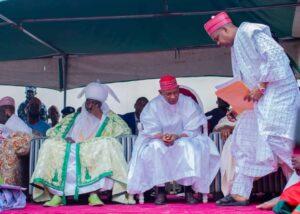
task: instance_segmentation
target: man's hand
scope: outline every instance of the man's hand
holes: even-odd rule
[[[231,122],[236,122],[237,119],[236,118],[238,114],[236,114],[238,113],[233,110],[229,110],[231,111],[228,111],[226,115],[228,120]]]
[[[245,100],[249,102],[253,101],[254,102],[258,102],[259,100],[263,95],[262,91],[258,88],[256,88],[252,90],[249,94],[244,97],[244,101]]]
[[[75,143],[75,142],[71,137],[67,137],[65,140],[69,143]]]
[[[174,134],[164,134],[162,137],[162,139],[164,142],[166,146],[170,146],[174,144],[175,140],[179,139],[178,138],[178,136]]]
[[[224,142],[225,142],[230,135],[231,135],[234,128],[235,127],[229,126],[225,126],[220,130],[221,132],[221,137]]]

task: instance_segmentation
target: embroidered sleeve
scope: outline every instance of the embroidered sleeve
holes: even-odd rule
[[[285,79],[290,75],[289,60],[284,51],[282,47],[272,38],[263,32],[258,32],[260,33],[255,33],[253,37],[256,48],[259,54],[262,61],[260,64],[258,71],[259,71],[258,77],[260,82],[272,82],[280,80]]]

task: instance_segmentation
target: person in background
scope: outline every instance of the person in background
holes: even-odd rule
[[[28,112],[26,107],[27,107],[30,100],[36,96],[37,92],[36,89],[37,91],[36,87],[32,86],[26,86],[25,88],[26,100],[19,105],[17,112],[19,117],[25,122],[27,122],[27,116]],[[40,115],[40,119],[44,121],[47,121],[47,110],[46,106],[42,103],[41,104]]]
[[[48,112],[48,117],[51,121],[52,122],[48,124],[52,127],[54,127],[59,121],[60,115],[56,106],[53,105],[49,107]]]
[[[229,104],[220,98],[217,98],[216,104],[217,102],[218,107],[210,111],[205,113],[206,118],[207,117],[211,117],[212,118],[208,119],[208,132],[211,133],[220,120],[221,119],[226,116],[227,113],[229,109]]]
[[[132,134],[137,135],[139,130],[138,129],[138,125],[140,121],[140,117],[141,113],[146,105],[147,105],[148,101],[149,100],[145,97],[141,97],[137,99],[134,106],[135,111],[133,112],[128,113],[123,115],[120,115],[123,120],[127,123],[130,128],[132,132]]]
[[[64,107],[61,111],[62,117],[63,118],[68,115],[71,114],[73,114],[75,112],[75,108],[74,108],[70,106],[68,106]]]
[[[34,97],[29,101],[29,102],[26,108],[28,109],[27,120],[27,125],[33,130],[33,134],[37,136],[46,136],[46,133],[47,131],[50,127],[45,121],[41,119],[40,112],[41,112],[42,104],[40,100],[38,98]]]

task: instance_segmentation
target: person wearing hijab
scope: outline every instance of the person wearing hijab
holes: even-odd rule
[[[85,87],[79,95],[79,99],[84,94],[86,98],[80,113],[73,113],[63,118],[61,122],[47,132],[48,139],[42,145],[40,150],[37,164],[30,182],[36,184],[33,193],[33,198],[36,202],[47,201],[43,206],[56,206],[65,204],[65,196],[73,196],[76,201],[79,195],[89,193],[88,203],[92,206],[104,204],[97,195],[99,191],[103,191],[112,190],[112,200],[124,204],[134,203],[134,199],[126,194],[127,172],[127,164],[123,154],[123,149],[116,137],[126,134],[130,134],[130,130],[126,123],[116,114],[110,110],[108,106],[105,102],[109,94],[118,101],[117,97],[111,89],[106,85],[96,82],[92,82]]]

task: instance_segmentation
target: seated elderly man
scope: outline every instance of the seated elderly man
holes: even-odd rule
[[[102,205],[103,203],[97,195],[98,191],[112,190],[112,200],[123,204],[134,203],[133,199],[125,195],[126,191],[127,175],[127,165],[123,153],[122,147],[116,137],[126,134],[130,134],[130,129],[122,119],[116,114],[110,111],[105,101],[109,94],[118,99],[108,86],[96,82],[92,82],[85,87],[79,96],[80,97],[85,93],[86,100],[82,107],[81,113],[77,113],[66,116],[61,122],[47,132],[48,139],[42,145],[36,167],[31,179],[35,186],[33,194],[33,198],[36,202],[45,201],[50,199],[50,194],[53,195],[52,199],[44,204],[46,206],[57,206],[65,203],[65,196],[73,196],[76,200],[80,194],[90,193],[88,200],[90,205]]]
[[[215,145],[208,137],[201,134],[201,126],[207,122],[205,117],[199,105],[194,102],[191,98],[179,94],[179,87],[174,76],[167,75],[160,78],[160,95],[155,98],[146,105],[140,117],[143,129],[139,134],[135,145],[131,162],[128,179],[128,192],[132,194],[140,194],[156,186],[156,197],[155,204],[161,205],[166,203],[166,195],[164,186],[166,182],[175,181],[185,187],[185,199],[188,204],[194,204],[198,202],[193,196],[193,191],[204,193],[209,193],[209,187],[215,176],[219,168],[219,154]]]
[[[32,131],[15,113],[15,102],[13,98],[9,97],[5,97],[0,100],[0,143],[0,176],[5,184],[16,185],[20,186],[22,184],[21,169],[21,162],[20,157],[29,154],[30,143]]]

